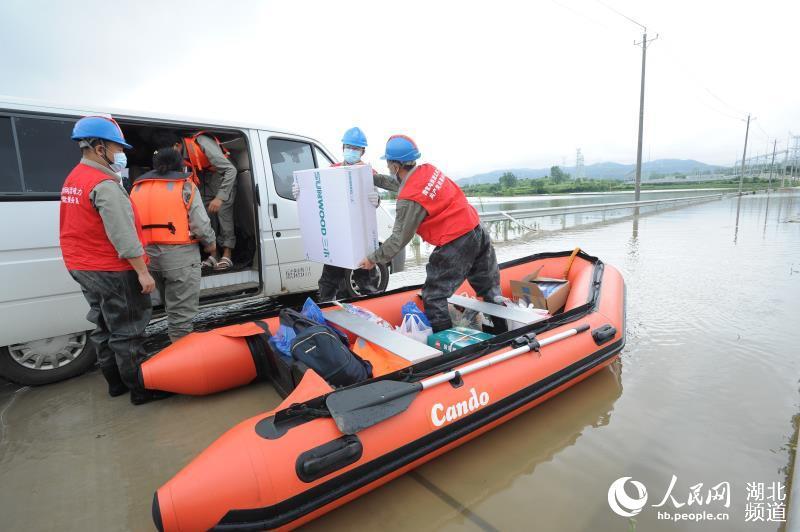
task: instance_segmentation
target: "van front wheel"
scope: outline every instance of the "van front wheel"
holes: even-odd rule
[[[60,381],[83,373],[95,365],[96,355],[88,340],[88,332],[79,332],[23,343],[0,348],[0,376],[18,384],[36,386]]]
[[[385,291],[389,281],[389,270],[388,265],[378,263],[366,283],[367,277],[364,270],[348,270],[345,279],[343,288],[345,293],[348,298],[380,293]]]

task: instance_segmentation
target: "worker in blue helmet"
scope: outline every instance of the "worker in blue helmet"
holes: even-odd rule
[[[359,164],[367,146],[367,140],[365,135],[359,127],[352,127],[345,132],[342,139],[344,164],[349,165]],[[340,165],[342,163],[336,163]]]
[[[387,263],[409,243],[415,234],[436,247],[431,254],[426,269],[426,280],[421,294],[427,316],[435,333],[452,327],[447,301],[466,279],[478,295],[488,302],[501,303],[504,299],[499,288],[500,276],[494,248],[489,235],[480,223],[479,216],[456,183],[431,164],[416,164],[421,154],[414,140],[404,135],[393,135],[387,142],[384,156],[391,174],[399,184],[395,221],[392,234],[376,251],[361,261],[360,268],[372,270],[377,263]]]
[[[320,301],[329,301],[346,297],[345,284],[350,270],[336,266],[325,264],[323,268],[322,274],[318,282]],[[345,132],[342,138],[343,162],[332,163],[332,167],[359,165],[364,163],[362,159],[368,144],[366,136],[359,127],[352,127]],[[378,272],[373,270],[368,271],[359,269],[355,271],[353,276],[361,294],[373,293],[378,291]],[[373,182],[376,187],[397,193],[399,185],[396,180],[387,175],[379,174],[373,168]],[[380,201],[377,191],[373,190],[368,194],[368,198],[374,207],[378,208]],[[295,199],[299,196],[299,188],[296,181],[293,185],[292,192]]]
[[[60,245],[65,266],[74,280],[79,284],[90,309],[86,318],[97,326],[90,336],[97,358],[97,364],[108,384],[108,394],[113,397],[130,392],[130,401],[138,405],[161,397],[165,394],[144,390],[138,378],[139,363],[145,359],[146,353],[143,347],[143,334],[151,316],[151,294],[156,284],[148,269],[148,259],[144,249],[145,241],[137,211],[121,183],[121,172],[128,162],[123,149],[131,149],[116,121],[107,116],[90,116],[80,119],[74,126],[72,139],[78,142],[82,158],[66,178],[61,191],[60,216]]]

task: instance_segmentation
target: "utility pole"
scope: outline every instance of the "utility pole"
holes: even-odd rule
[[[795,179],[795,174],[798,168],[798,150],[800,150],[800,136],[796,135],[793,135],[794,145],[792,149],[793,153],[793,161],[791,167],[790,182],[793,182]]]
[[[641,44],[634,41],[635,46],[642,45],[642,65],[641,74],[640,101],[639,120],[637,154],[637,160],[635,174],[635,201],[640,201],[641,173],[643,138],[643,126],[644,106],[645,84],[646,60],[646,52],[648,43],[658,39],[658,35],[649,41],[647,39],[647,27],[630,17],[608,5],[601,0],[596,0],[602,5],[616,14],[640,27],[643,32]]]
[[[751,115],[749,113],[747,119],[746,133],[743,152],[741,168],[741,172],[738,190],[738,195],[741,195],[742,191],[743,178],[745,171],[746,157],[747,145],[749,133],[749,127],[751,119]]]
[[[769,191],[771,187],[771,181],[773,174],[776,151],[777,139],[774,139],[773,148],[772,158],[770,166],[769,176],[768,183],[768,187],[767,191],[770,192]]]
[[[644,100],[645,93],[646,53],[648,43],[657,39],[658,35],[648,42],[647,37],[647,28],[642,26],[644,30],[641,43],[634,43],[635,46],[641,44],[642,48],[642,65],[641,74],[640,101],[638,133],[637,158],[635,176],[635,201],[640,201],[641,174],[642,158],[643,136]]]
[[[787,138],[787,142],[784,162],[781,174],[782,176],[781,184],[781,188],[785,187],[786,172],[787,168],[789,152],[789,146],[791,138],[791,131],[789,134],[789,138]]]

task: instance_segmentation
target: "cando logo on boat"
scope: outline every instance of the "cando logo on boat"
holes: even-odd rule
[[[638,494],[638,498],[633,498],[628,495],[625,490],[625,484],[632,477],[621,477],[612,483],[608,491],[608,503],[611,509],[617,514],[623,517],[632,517],[638,514],[646,504],[648,496],[645,486],[640,482],[631,479],[631,483],[636,489]]]
[[[441,403],[434,404],[431,411],[431,420],[434,425],[438,427],[471,413],[488,404],[490,399],[489,394],[485,391],[478,394],[474,388],[470,388],[470,397],[453,405],[446,406]]]

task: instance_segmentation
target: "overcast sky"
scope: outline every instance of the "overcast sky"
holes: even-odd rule
[[[290,129],[319,139],[338,154],[342,131],[355,124],[364,129],[369,139],[368,158],[377,163],[387,136],[405,132],[416,139],[425,158],[456,178],[487,170],[575,163],[575,149],[581,147],[587,164],[604,161],[635,162],[641,52],[632,42],[641,38],[641,30],[596,0],[359,2],[238,0],[234,1],[65,1],[3,0],[0,4],[0,95],[29,98],[100,110],[114,108],[253,122]],[[800,71],[797,67],[800,1],[741,2],[702,0],[602,0],[661,35],[648,49],[644,158],[691,158],[726,165],[741,155],[745,124],[740,119],[749,111],[759,118],[751,129],[750,151],[764,152],[770,135],[785,146],[789,129],[800,132]]]

